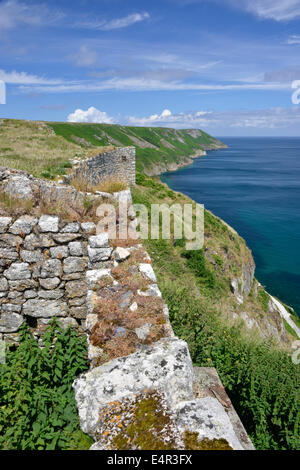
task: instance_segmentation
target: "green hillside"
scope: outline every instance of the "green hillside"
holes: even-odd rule
[[[184,130],[178,130],[167,128],[145,127],[133,127],[103,124],[82,124],[60,123],[49,123],[48,125],[55,131],[56,135],[63,137],[72,143],[79,143],[82,147],[91,146],[105,146],[109,145],[122,146],[128,146],[135,145],[137,154],[137,169],[145,171],[152,174],[159,173],[161,168],[163,170],[173,165],[188,163],[189,157],[198,151],[218,148],[223,145],[214,138],[203,131],[190,129]]]
[[[192,156],[203,150],[221,148],[223,144],[211,136],[198,129],[177,130],[168,128],[128,127],[118,125],[74,123],[52,123],[6,119],[0,119],[0,166],[4,166],[27,171],[35,175],[49,178],[65,173],[65,168],[69,167],[69,160],[75,157],[80,157],[84,158],[89,151],[94,148],[108,146],[135,146],[137,155],[137,170],[153,175],[171,169],[189,164]]]

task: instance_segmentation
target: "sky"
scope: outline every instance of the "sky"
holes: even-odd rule
[[[216,136],[300,136],[300,122],[300,70],[300,0],[75,0],[71,1],[0,0],[0,103],[0,117],[54,121],[119,123],[125,125],[162,126],[180,128],[200,128]],[[7,90],[4,101],[4,85]]]

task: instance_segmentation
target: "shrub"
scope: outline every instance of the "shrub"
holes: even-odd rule
[[[43,337],[44,348],[40,348],[26,325],[21,327],[20,338],[20,345],[14,350],[8,350],[6,356],[6,363],[0,366],[0,448],[7,450],[46,450],[78,448],[87,449],[91,444],[91,440],[80,431],[77,409],[72,388],[72,384],[76,376],[88,368],[87,364],[86,341],[84,337],[78,335],[74,330],[68,329],[63,331],[54,319]]]
[[[206,261],[203,249],[201,250],[187,251],[183,252],[183,256],[187,259],[187,265],[194,273],[199,280],[201,280],[201,284],[207,287],[212,288],[216,287],[216,279],[215,274],[206,267]]]

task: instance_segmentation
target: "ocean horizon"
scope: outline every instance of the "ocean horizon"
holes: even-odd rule
[[[300,210],[300,137],[219,137],[229,148],[208,152],[206,156],[195,159],[192,165],[173,172],[164,173],[160,178],[174,190],[182,192],[207,208],[232,226],[246,241],[253,254],[256,265],[256,277],[268,292],[293,308],[300,316],[300,252],[299,248]]]

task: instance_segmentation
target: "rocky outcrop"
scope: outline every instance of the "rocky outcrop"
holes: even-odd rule
[[[126,449],[176,449],[203,448],[254,449],[229,400],[215,372],[214,383],[210,385],[216,394],[206,393],[200,385],[202,374],[194,371],[187,344],[174,336],[168,317],[168,308],[163,302],[149,255],[144,250],[142,246],[137,243],[126,248],[116,247],[113,252],[114,268],[92,270],[87,273],[89,293],[88,315],[85,324],[89,346],[90,370],[76,379],[73,385],[82,429],[96,440],[91,450]],[[115,324],[112,331],[105,324],[104,312],[107,304],[114,313],[109,318]],[[101,234],[101,244],[108,248],[110,241]],[[97,249],[98,237],[92,237],[89,242]],[[133,351],[123,354],[127,346],[133,345]],[[132,276],[138,276],[133,284],[130,280]],[[131,205],[130,195],[126,194],[128,199]],[[202,391],[199,395],[199,386]]]
[[[130,425],[134,424],[135,416],[149,400],[149,406],[155,395],[163,403],[165,423],[162,429],[159,423],[159,416],[156,424],[152,416],[144,416],[146,428],[149,419],[149,431],[153,437],[153,441],[160,440],[161,449],[182,449],[189,448],[187,442],[189,435],[198,440],[199,450],[204,442],[219,448],[226,443],[228,447],[237,450],[254,449],[236,414],[233,420],[221,400],[213,396],[205,396],[197,397],[193,390],[194,379],[197,382],[186,342],[177,338],[166,338],[127,357],[119,358],[92,370],[78,378],[74,384],[75,395],[79,411],[80,420],[82,429],[94,437],[97,442],[92,446],[93,450],[115,449],[121,432],[126,440]],[[102,420],[105,415],[111,419]],[[155,413],[159,410],[156,402]],[[218,384],[219,388],[224,393],[223,388]],[[231,403],[225,393],[232,410]],[[140,442],[140,438],[136,436],[136,440]],[[139,432],[137,423],[136,433]]]

